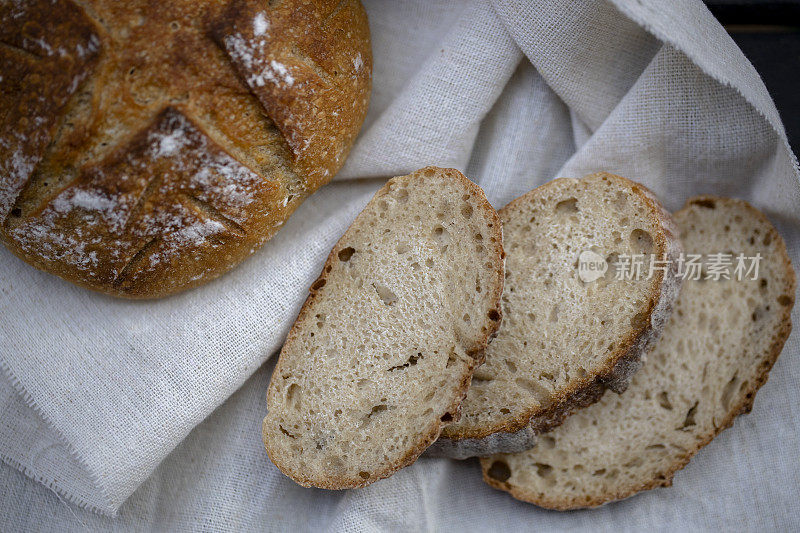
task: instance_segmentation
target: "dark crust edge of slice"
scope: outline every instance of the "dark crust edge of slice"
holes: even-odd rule
[[[746,393],[740,393],[739,401],[730,408],[727,415],[717,427],[706,432],[693,448],[683,454],[667,469],[658,473],[649,481],[631,485],[600,496],[588,496],[584,498],[554,499],[543,498],[513,487],[488,476],[489,459],[482,459],[481,464],[484,481],[492,487],[508,492],[515,498],[544,508],[561,511],[596,507],[633,496],[638,493],[660,487],[671,487],[674,475],[688,464],[693,456],[706,446],[723,431],[733,426],[737,416],[751,412],[758,390],[768,381],[769,373],[779,356],[792,330],[791,314],[795,301],[791,305],[783,306],[781,321],[772,338],[768,349],[759,366],[759,371]],[[744,200],[734,199],[709,195],[702,195],[688,199],[681,210],[710,201],[734,204],[748,211],[767,225],[783,261],[790,292],[794,296],[797,287],[796,276],[783,239],[775,227],[763,213]]]
[[[542,408],[530,408],[523,411],[512,420],[482,427],[478,430],[463,430],[440,438],[441,442],[431,447],[428,455],[461,459],[489,456],[494,454],[520,452],[535,446],[538,435],[552,430],[562,424],[569,415],[600,400],[607,389],[620,393],[624,392],[634,374],[641,366],[643,357],[658,339],[677,299],[681,283],[676,270],[672,269],[667,277],[661,270],[657,275],[659,291],[649,295],[646,312],[648,317],[646,326],[632,332],[618,344],[618,348],[610,355],[608,363],[594,375],[590,375],[559,391],[548,405]],[[660,258],[662,254],[678,254],[683,250],[678,235],[678,229],[672,216],[649,189],[642,185],[626,178],[605,172],[599,172],[579,178],[576,182],[604,177],[630,188],[650,206],[650,219],[654,226],[662,228],[663,232],[656,240],[656,252]],[[566,178],[560,178],[544,184],[513,200],[498,212],[502,213],[535,198],[541,191]],[[655,327],[652,319],[657,315],[661,315]]]
[[[279,453],[269,447],[266,436],[266,416],[262,425],[262,439],[268,456],[278,469],[301,486],[335,490],[363,487],[381,479],[387,478],[399,470],[414,463],[419,456],[438,438],[444,426],[457,420],[460,416],[460,406],[467,393],[474,372],[483,362],[485,348],[496,335],[501,323],[499,320],[487,320],[487,330],[477,344],[483,348],[479,350],[466,352],[472,357],[472,364],[462,377],[455,397],[444,413],[435,413],[429,430],[419,436],[406,453],[394,462],[370,473],[370,478],[352,477],[318,478],[294,471],[281,462]],[[505,253],[502,244],[502,224],[499,216],[489,202],[481,188],[456,169],[427,166],[405,176],[399,176],[390,180],[376,192],[371,202],[389,191],[389,187],[399,178],[414,179],[430,170],[461,182],[463,186],[473,194],[478,205],[492,225],[495,239],[493,255],[499,258],[490,301],[494,304],[487,310],[487,314],[494,309],[502,319],[501,298],[504,280]],[[297,337],[299,325],[308,313],[319,292],[327,278],[331,265],[341,249],[342,242],[352,227],[360,222],[363,210],[332,249],[317,280],[312,283],[309,295],[303,305],[285,343],[284,348]],[[280,356],[272,375],[279,375],[282,368],[282,359]],[[267,404],[275,392],[270,379],[267,395]],[[452,415],[452,422],[442,422],[441,417],[447,414]]]

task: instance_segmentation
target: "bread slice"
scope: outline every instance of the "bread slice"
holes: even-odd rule
[[[393,178],[379,191],[336,244],[288,336],[269,387],[263,433],[267,453],[280,470],[301,485],[332,489],[361,487],[389,475],[412,462],[438,437],[443,426],[455,419],[475,367],[482,362],[484,349],[499,326],[504,260],[501,222],[480,188],[456,170],[429,167],[405,176]]]
[[[507,253],[506,283],[502,300],[504,320],[497,338],[487,350],[486,363],[477,370],[462,409],[461,421],[446,428],[431,454],[461,458],[525,450],[535,443],[536,435],[558,426],[571,411],[598,401],[607,387],[621,393],[639,366],[639,360],[662,330],[680,288],[675,268],[655,270],[653,277],[647,277],[650,254],[659,260],[681,253],[672,217],[646,188],[622,177],[601,173],[578,179],[556,179],[520,197],[501,210]],[[639,279],[616,279],[615,258],[643,254],[644,269]],[[598,280],[580,273],[579,260],[587,253],[606,265],[613,263]]]
[[[687,254],[704,254],[703,263],[710,266],[715,260],[705,254],[727,253],[762,256],[757,280],[737,281],[734,272],[738,260],[729,268],[732,280],[715,281],[711,266],[703,267],[703,275],[713,277],[699,282],[687,277],[675,309],[660,341],[648,356],[644,368],[635,375],[627,392],[621,396],[608,395],[596,404],[571,416],[563,425],[542,438],[536,447],[524,453],[497,456],[481,460],[485,479],[490,485],[510,492],[516,498],[549,508],[566,509],[595,506],[653,488],[670,485],[675,472],[684,467],[695,453],[731,424],[736,416],[750,411],[757,390],[763,385],[791,330],[790,314],[795,300],[795,277],[782,238],[762,214],[743,201],[710,197],[693,198],[675,215]]]

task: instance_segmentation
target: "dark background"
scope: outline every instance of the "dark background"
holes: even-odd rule
[[[800,0],[767,1],[747,0],[706,0],[706,5],[727,30],[760,74],[775,102],[787,131],[789,141],[795,154],[800,151]]]

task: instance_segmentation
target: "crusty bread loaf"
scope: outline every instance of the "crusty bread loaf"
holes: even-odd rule
[[[263,425],[264,442],[271,460],[287,475],[302,485],[333,489],[359,487],[388,476],[412,462],[440,433],[442,426],[455,419],[475,367],[480,364],[485,347],[499,325],[503,272],[502,232],[499,218],[484,196],[483,191],[456,170],[429,167],[406,176],[393,178],[379,191],[333,249],[283,347],[268,390],[268,412]]]
[[[34,0],[0,2],[0,241],[30,264],[88,288],[124,297],[158,297],[204,283],[233,267],[271,237],[304,199],[332,177],[342,165],[367,111],[371,75],[371,56],[366,16],[359,1],[178,0],[165,2],[98,0]]]
[[[502,300],[504,320],[497,338],[487,350],[486,363],[476,371],[462,410],[461,421],[446,428],[429,453],[459,458],[528,449],[535,443],[536,435],[557,426],[572,410],[596,402],[607,388],[621,392],[639,365],[639,360],[660,333],[680,289],[675,268],[655,270],[653,277],[647,277],[648,258],[676,257],[681,250],[672,219],[647,189],[627,179],[601,172],[581,179],[556,179],[524,195],[501,210],[507,252],[506,281]],[[612,265],[598,280],[584,279],[579,270],[579,260],[586,252]],[[644,254],[645,266],[641,276],[623,276],[635,279],[619,279],[614,267],[622,257]]]
[[[607,395],[598,403],[573,415],[560,427],[542,437],[536,447],[520,454],[502,455],[482,460],[484,479],[493,486],[510,492],[515,498],[558,510],[594,506],[659,486],[670,486],[674,473],[685,466],[691,457],[734,421],[735,416],[750,411],[758,388],[763,385],[791,330],[791,311],[795,298],[795,278],[784,243],[767,218],[743,201],[710,197],[693,198],[675,215],[687,254],[703,254],[703,280],[693,281],[689,267],[679,300],[662,337],[624,395]],[[762,255],[757,280],[737,281],[737,258],[727,269],[732,280],[717,280],[712,255],[718,253],[749,256]],[[753,263],[745,260],[746,269]]]

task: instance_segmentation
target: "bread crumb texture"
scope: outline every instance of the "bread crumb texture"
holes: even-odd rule
[[[680,247],[673,220],[647,189],[623,177],[602,173],[579,179],[560,178],[531,191],[501,209],[507,255],[505,290],[502,298],[503,322],[497,338],[487,350],[486,363],[476,371],[462,411],[462,421],[445,429],[442,439],[451,441],[446,455],[461,457],[522,450],[534,445],[536,435],[558,425],[571,411],[597,401],[607,387],[622,391],[639,365],[639,358],[659,335],[680,289],[675,267],[649,275],[647,271],[624,280],[614,268],[622,255],[677,259]],[[598,279],[586,282],[579,274],[579,256],[588,250],[611,266]]]
[[[268,412],[262,429],[269,458],[286,474],[302,485],[326,488],[348,488],[366,485],[411,463],[439,435],[442,426],[458,418],[458,410],[472,374],[499,323],[503,273],[502,233],[499,219],[480,189],[456,170],[429,167],[407,176],[393,178],[378,192],[333,249],[285,343],[268,390]]]
[[[660,340],[624,395],[606,395],[600,402],[571,416],[562,426],[541,437],[537,447],[522,453],[496,456],[481,460],[485,479],[490,485],[510,492],[516,498],[553,509],[592,507],[659,486],[669,486],[675,472],[684,467],[695,453],[735,420],[736,415],[750,411],[757,391],[765,381],[791,330],[790,314],[795,300],[795,278],[782,238],[762,214],[743,201],[711,197],[699,197],[691,200],[675,215],[687,254],[741,253],[748,257],[762,255],[757,280],[685,280],[676,308]]]

